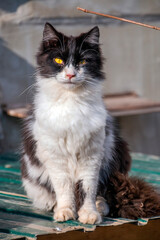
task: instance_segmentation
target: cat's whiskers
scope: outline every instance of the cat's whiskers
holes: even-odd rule
[[[19,96],[21,96],[28,91],[30,91],[32,89],[34,88],[32,87],[36,87],[36,83],[33,83],[33,84],[26,88]],[[28,93],[29,93],[30,92],[28,92]]]
[[[85,81],[85,82],[90,84],[91,85],[96,86],[97,85],[97,81],[93,80],[95,79],[90,79],[88,77]]]
[[[36,77],[40,72],[39,68],[37,68],[31,76],[32,77]]]

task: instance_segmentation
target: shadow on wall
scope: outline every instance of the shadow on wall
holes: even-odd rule
[[[5,1],[1,0],[0,3],[0,9],[4,10],[2,11],[11,12],[15,12],[19,6],[31,0],[3,0]]]
[[[33,83],[33,79],[34,67],[26,61],[26,60],[19,56],[8,48],[7,47],[4,41],[0,37],[0,83],[2,94],[2,103],[5,104],[13,104],[17,105],[30,102],[30,97],[28,93],[30,91],[26,91],[23,95],[22,92]]]
[[[0,37],[0,81],[1,95],[2,93],[0,105],[3,104],[9,105],[12,104],[18,106],[22,104],[30,102],[31,98],[31,90],[29,95],[28,90],[23,94],[21,94],[25,89],[33,83],[33,79],[34,67],[27,62],[27,61],[10,50],[6,46],[4,41]],[[1,129],[1,133],[0,146],[0,152],[9,152],[18,150],[20,145],[20,137],[21,121],[15,118],[7,116],[6,114],[2,114]]]

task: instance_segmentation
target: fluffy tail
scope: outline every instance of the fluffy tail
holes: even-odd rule
[[[130,177],[119,172],[117,172],[110,180],[107,192],[105,197],[110,207],[110,214],[108,214],[112,217],[118,217],[134,219],[145,217],[146,218],[154,216],[160,216],[160,196],[154,187],[140,179],[136,177]]]

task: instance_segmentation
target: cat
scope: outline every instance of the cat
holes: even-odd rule
[[[112,183],[112,178],[121,174],[126,177],[131,165],[131,159],[127,143],[121,138],[118,128],[114,120],[106,109],[102,99],[102,83],[105,78],[103,71],[103,58],[99,42],[99,27],[94,27],[89,31],[76,37],[72,36],[68,37],[57,31],[51,24],[46,23],[44,28],[42,41],[37,55],[36,90],[32,111],[25,121],[23,131],[23,152],[21,160],[21,168],[23,185],[28,196],[32,200],[35,207],[54,212],[54,220],[61,222],[71,219],[77,219],[84,224],[93,224],[102,222],[102,217],[111,213],[107,202],[107,192]]]

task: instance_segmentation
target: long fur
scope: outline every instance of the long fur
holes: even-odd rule
[[[119,205],[119,182],[120,178],[122,186],[132,182],[136,189],[141,188],[136,182],[127,178],[127,174],[130,168],[131,160],[127,144],[121,137],[114,120],[109,114],[105,108],[102,98],[101,82],[104,78],[102,67],[103,59],[99,45],[99,30],[97,26],[88,32],[76,37],[68,37],[60,33],[47,23],[44,28],[43,39],[37,57],[37,63],[36,92],[32,112],[26,120],[24,124],[23,135],[23,155],[21,160],[22,176],[23,184],[28,196],[32,199],[34,206],[39,208],[53,211],[55,220],[60,221],[64,221],[78,218],[80,222],[94,224],[102,221],[101,215],[107,215],[109,212],[108,202],[110,206],[110,214],[117,212],[118,217],[124,215],[124,206]],[[126,217],[132,217],[129,206],[125,211]],[[125,197],[131,198],[134,203],[134,194],[126,194]],[[156,194],[151,193],[152,197],[156,203]],[[56,58],[61,59],[61,65],[56,62]],[[136,211],[133,217],[139,217]],[[116,203],[113,207],[112,201]],[[147,216],[148,211],[144,210]]]
[[[114,177],[111,178],[108,184],[108,189],[107,193],[105,197],[110,207],[110,214],[108,214],[112,217],[118,217],[134,219],[140,218],[144,217],[145,218],[156,216],[160,216],[160,195],[154,187],[147,183],[143,180],[137,177],[129,177],[117,172]]]

